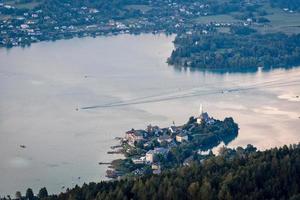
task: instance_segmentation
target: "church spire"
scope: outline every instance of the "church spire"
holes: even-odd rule
[[[199,112],[199,116],[202,116],[203,112],[203,106],[204,105],[200,104]]]

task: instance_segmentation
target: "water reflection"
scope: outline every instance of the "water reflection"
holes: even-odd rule
[[[298,67],[299,66],[282,67],[278,67],[274,68],[270,67],[261,67],[255,68],[257,67],[250,68],[244,69],[246,68],[235,68],[217,69],[205,69],[192,67],[182,66],[174,65],[176,66],[170,65],[169,66],[174,68],[175,71],[182,73],[191,73],[195,72],[210,73],[222,74],[241,73],[253,73],[270,72],[273,70],[279,69],[286,70],[286,71],[294,69]]]

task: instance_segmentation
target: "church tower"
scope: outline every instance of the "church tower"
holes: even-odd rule
[[[200,104],[199,111],[199,116],[202,116],[203,112],[203,106],[204,105]]]
[[[199,124],[201,124],[203,119],[203,106],[204,105],[200,104],[199,111],[199,116],[197,117],[197,121],[195,121]]]

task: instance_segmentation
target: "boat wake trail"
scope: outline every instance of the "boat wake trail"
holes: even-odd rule
[[[135,105],[152,103],[168,101],[187,98],[204,96],[216,94],[220,94],[220,95],[228,93],[233,93],[252,90],[258,89],[275,88],[279,88],[291,86],[298,85],[300,84],[300,80],[291,80],[285,81],[279,80],[270,81],[257,83],[240,86],[224,88],[220,88],[208,87],[212,85],[207,84],[200,87],[189,88],[189,89],[173,91],[169,93],[163,93],[146,96],[122,101],[112,102],[100,105],[89,106],[80,108],[83,110],[102,108],[118,107],[125,106]]]

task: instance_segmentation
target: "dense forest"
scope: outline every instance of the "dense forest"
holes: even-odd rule
[[[275,148],[261,152],[256,150],[251,144],[244,149],[240,147],[233,149],[221,148],[219,156],[212,156],[204,161],[194,163],[189,166],[181,167],[167,171],[160,175],[150,175],[138,178],[129,178],[116,181],[105,181],[98,183],[93,183],[85,184],[81,187],[76,187],[62,194],[49,196],[44,187],[39,193],[39,197],[34,197],[31,189],[28,189],[26,195],[27,199],[57,199],[61,200],[76,199],[113,199],[117,200],[122,199],[176,199],[180,200],[191,199],[228,199],[288,199],[295,200],[300,198],[300,144],[296,145],[284,146],[280,148]],[[18,193],[19,197],[22,195]]]
[[[231,34],[227,33],[220,33],[204,34],[199,32],[189,35],[177,36],[174,42],[176,47],[168,61],[168,63],[173,65],[188,66],[195,68],[204,68],[208,69],[217,68],[226,68],[245,69],[262,67],[266,68],[295,66],[300,64],[300,34],[290,35],[290,36],[282,33],[262,34],[256,33],[252,28],[245,28],[238,27],[234,28],[231,28]]]

